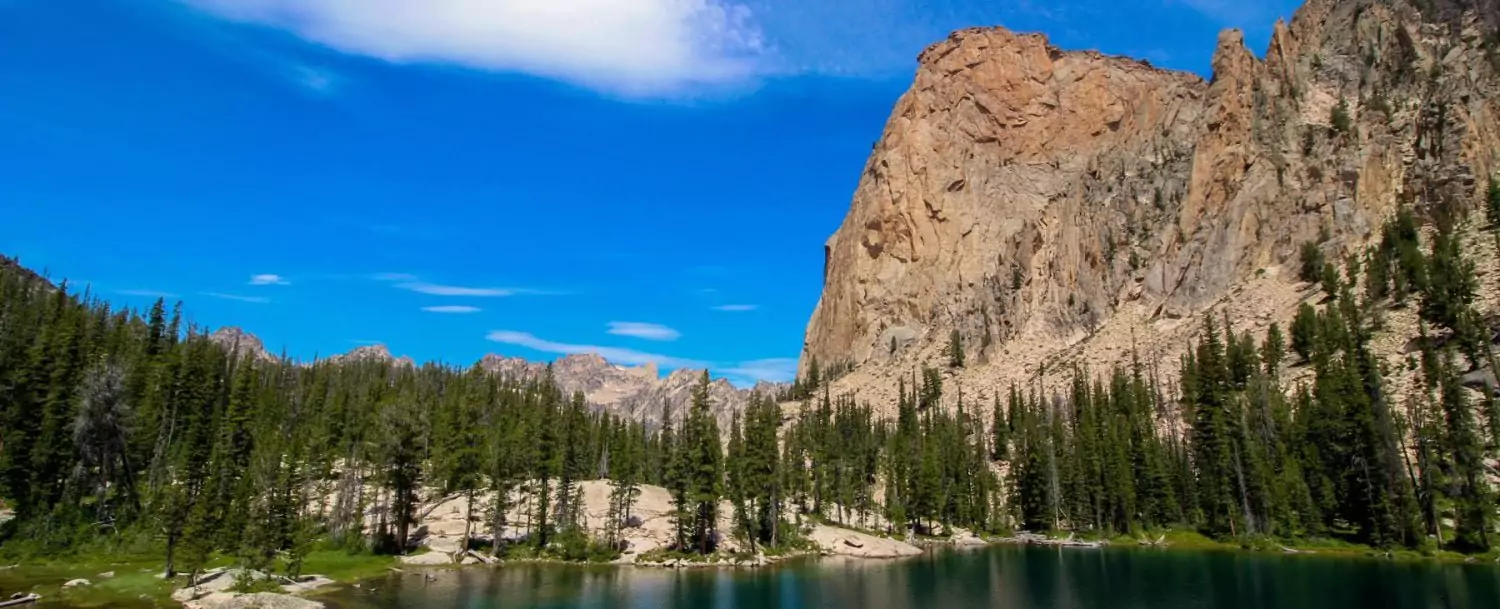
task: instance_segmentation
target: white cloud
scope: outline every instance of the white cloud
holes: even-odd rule
[[[742,362],[732,367],[718,369],[717,371],[739,384],[753,384],[757,381],[784,382],[789,382],[794,379],[796,374],[797,360],[790,358],[771,358]]]
[[[424,62],[450,63],[478,69],[524,73],[553,78],[623,95],[668,95],[695,86],[732,84],[753,80],[767,45],[750,7],[727,0],[185,0],[224,18],[286,29],[307,40],[348,53],[370,56],[397,63]]]
[[[715,310],[725,312],[748,312],[756,310],[759,306],[751,304],[729,304],[712,307]]]
[[[449,314],[463,314],[476,313],[482,311],[480,308],[471,306],[453,305],[447,306],[433,306],[423,307],[422,310],[427,312]]]
[[[710,364],[700,361],[638,351],[631,349],[597,345],[558,343],[539,338],[529,333],[510,331],[494,331],[487,334],[487,339],[494,342],[518,346],[546,353],[569,355],[570,354],[596,354],[613,363],[625,365],[643,365],[649,363],[655,363],[666,368],[708,368]]]
[[[176,298],[179,296],[173,293],[146,289],[129,289],[116,291],[120,295],[169,299]]]
[[[672,328],[657,324],[637,322],[609,322],[608,334],[658,341],[672,341],[677,339],[681,336],[680,332]]]
[[[504,297],[518,294],[516,290],[497,288],[483,288],[434,284],[422,282],[408,282],[395,285],[397,288],[430,295],[450,296],[485,297]]]
[[[271,302],[268,298],[253,296],[247,296],[234,294],[214,292],[203,292],[202,295],[221,299],[248,303],[263,304]]]
[[[404,273],[379,273],[372,276],[376,281],[405,282],[415,281],[418,279],[415,275]]]
[[[248,285],[258,286],[277,285],[281,286],[290,285],[290,282],[285,278],[275,274],[256,274],[251,277]]]

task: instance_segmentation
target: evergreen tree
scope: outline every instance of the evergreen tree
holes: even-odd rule
[[[950,333],[947,349],[949,365],[950,368],[963,368],[965,364],[965,354],[961,335],[957,329],[953,329]]]
[[[1488,181],[1486,190],[1485,207],[1486,218],[1492,230],[1500,229],[1500,180],[1492,176]]]

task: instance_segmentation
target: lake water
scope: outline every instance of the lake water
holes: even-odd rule
[[[675,609],[898,609],[1253,608],[1283,609],[1386,608],[1500,608],[1500,567],[1493,565],[1448,565],[1357,559],[1159,550],[1050,548],[999,546],[975,550],[940,551],[905,561],[875,562],[823,559],[759,570],[671,570],[648,568],[523,565],[438,572],[435,582],[408,574],[365,582],[360,589],[345,589],[322,600],[343,609],[572,609],[654,608]]]

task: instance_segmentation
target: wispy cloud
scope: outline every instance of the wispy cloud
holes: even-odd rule
[[[751,304],[728,304],[712,307],[714,310],[722,312],[748,312],[756,310],[759,306]]]
[[[487,334],[487,339],[494,342],[522,347],[545,353],[568,355],[573,354],[596,354],[616,364],[629,365],[641,365],[653,363],[670,368],[709,368],[710,364],[702,361],[671,356],[638,351],[631,349],[599,345],[563,343],[546,340],[525,332],[507,331],[494,331]]]
[[[433,313],[450,314],[464,314],[477,313],[483,310],[475,306],[452,305],[445,306],[429,306],[421,308],[424,311]]]
[[[388,272],[376,274],[371,277],[377,281],[390,282],[396,288],[428,295],[474,297],[505,297],[521,295],[556,295],[556,292],[526,288],[481,287],[439,284],[423,281],[413,274]]]
[[[293,64],[291,68],[293,80],[312,93],[320,95],[330,95],[337,92],[339,80],[336,74],[329,70],[302,64]]]
[[[485,70],[526,73],[570,82],[613,93],[631,96],[672,95],[690,87],[735,85],[754,78],[768,49],[750,7],[727,0],[386,0],[186,0],[221,17],[285,29],[305,39],[347,53],[363,55],[398,63],[441,62]]]
[[[251,277],[248,285],[259,286],[277,285],[280,286],[290,285],[290,282],[284,277],[274,274],[256,274]]]
[[[556,296],[555,291],[537,290],[530,288],[498,288],[474,287],[467,285],[432,284],[407,273],[378,273],[372,277],[375,281],[388,282],[398,289],[431,296],[457,296],[474,297],[474,299],[498,299],[509,296]]]
[[[249,303],[262,304],[266,304],[271,302],[269,298],[254,296],[248,296],[235,294],[215,292],[201,292],[202,295],[220,299]]]
[[[674,341],[681,336],[680,332],[672,328],[658,324],[638,322],[608,322],[608,333],[613,335],[624,336],[656,341]]]
[[[131,296],[157,298],[169,299],[178,297],[176,293],[145,289],[126,289],[115,292],[122,295]]]
[[[790,358],[770,358],[743,362],[733,366],[718,369],[719,372],[739,384],[753,384],[758,381],[783,382],[788,382],[794,379],[796,374],[797,360]]]
[[[773,358],[752,360],[734,363],[718,363],[605,345],[564,343],[543,339],[527,332],[497,330],[489,333],[485,338],[497,343],[522,347],[544,353],[561,355],[596,354],[615,364],[636,366],[653,363],[666,368],[709,369],[738,386],[747,387],[760,381],[787,382],[795,378],[797,362],[795,358]]]
[[[407,282],[398,284],[394,287],[406,290],[429,295],[479,297],[504,297],[518,294],[516,290],[500,288],[487,288],[434,284],[422,282]]]

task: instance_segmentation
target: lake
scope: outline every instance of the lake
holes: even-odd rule
[[[575,567],[532,564],[438,572],[435,582],[408,573],[365,582],[360,589],[344,589],[321,599],[339,609],[544,609],[662,608],[667,609],[806,609],[1136,608],[1166,609],[1189,608],[1488,608],[1500,607],[1500,566],[1394,562],[1378,560],[1139,549],[1092,549],[997,546],[982,549],[939,551],[914,559],[890,562],[821,559],[758,570],[674,570],[627,567]]]

